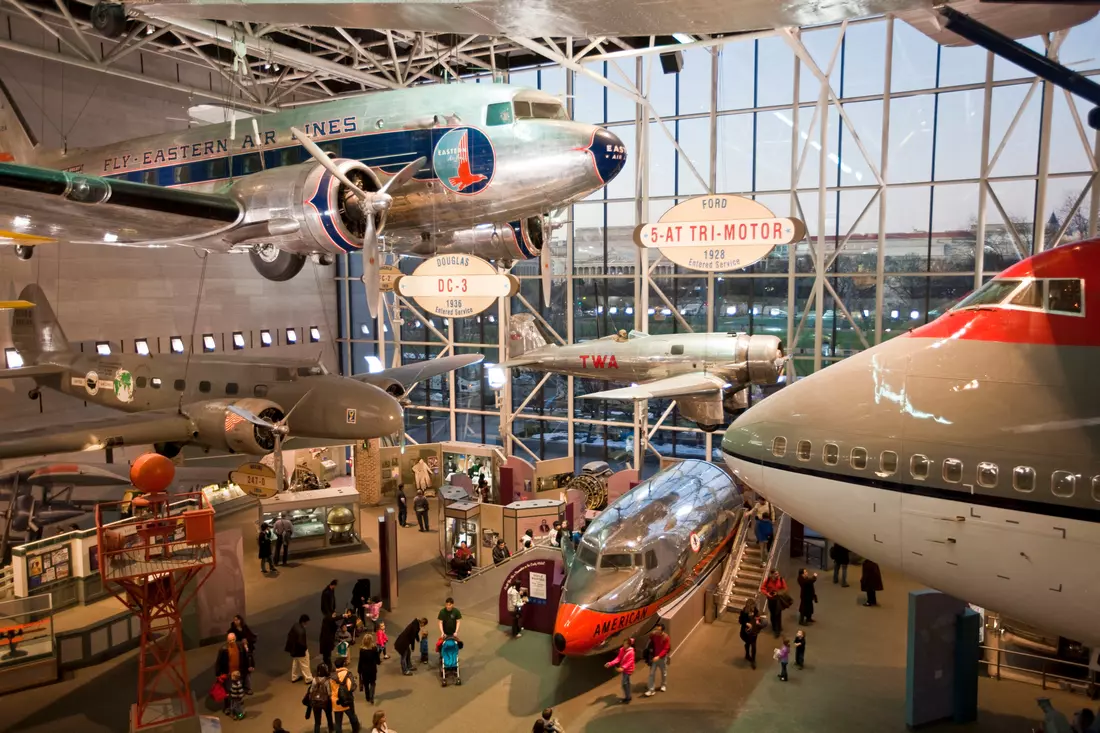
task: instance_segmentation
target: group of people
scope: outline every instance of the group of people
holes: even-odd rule
[[[424,532],[430,531],[429,522],[429,503],[423,489],[418,489],[413,502],[413,507],[416,517],[419,531]],[[406,527],[410,526],[407,520],[408,508],[408,502],[403,483],[398,485],[396,494],[398,522],[401,527]]]
[[[285,513],[280,513],[278,519],[272,524],[266,521],[261,522],[258,535],[258,552],[262,573],[276,572],[275,568],[280,562],[285,567],[287,563],[290,542],[294,531],[293,523],[286,517]]]
[[[235,615],[226,636],[226,643],[219,647],[215,663],[215,699],[220,698],[223,704],[223,712],[236,720],[244,719],[244,700],[247,695],[252,695],[251,674],[255,668],[255,648],[257,636],[248,626],[241,615]]]
[[[667,680],[669,656],[671,649],[671,640],[665,629],[664,623],[659,621],[649,635],[646,645],[643,650],[643,659],[650,667],[645,697],[652,697],[657,690],[665,693]],[[623,693],[622,704],[629,704],[632,700],[632,676],[636,668],[635,638],[628,638],[623,641],[615,658],[605,664],[606,668],[612,668],[621,675],[621,685]],[[660,685],[656,686],[656,675],[659,670],[661,674]]]

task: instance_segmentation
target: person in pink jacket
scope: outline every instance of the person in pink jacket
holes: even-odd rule
[[[621,682],[624,695],[622,702],[626,704],[631,702],[631,676],[635,668],[635,662],[634,637],[623,641],[616,657],[604,666],[609,668],[613,667],[622,674]]]

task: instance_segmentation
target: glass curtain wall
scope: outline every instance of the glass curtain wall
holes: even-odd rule
[[[607,188],[553,216],[553,296],[545,306],[536,262],[519,263],[512,272],[521,278],[521,296],[472,318],[450,322],[404,309],[400,323],[368,318],[357,256],[338,268],[341,361],[345,373],[356,374],[389,365],[433,358],[449,346],[456,353],[481,353],[489,365],[503,361],[507,314],[535,310],[550,341],[580,342],[635,328],[653,333],[718,331],[775,334],[791,346],[796,374],[803,375],[929,321],[984,280],[1036,251],[1096,233],[1097,194],[1089,185],[1096,168],[1097,135],[1084,124],[1089,105],[977,47],[943,48],[901,21],[883,18],[802,30],[792,42],[780,34],[706,48],[685,48],[682,72],[665,75],[655,55],[586,63],[579,70],[547,67],[511,73],[510,82],[562,96],[576,120],[608,125],[625,142],[629,166]],[[635,464],[639,433],[632,404],[575,399],[608,386],[604,382],[513,370],[509,387],[495,394],[481,365],[417,386],[406,418],[409,437],[420,442],[454,439],[503,445],[527,460],[573,455],[578,468],[589,461],[608,461],[615,469]],[[645,264],[631,238],[636,223],[655,221],[679,200],[708,192],[748,195],[780,215],[806,221],[807,240],[777,249],[744,271],[711,275],[684,270],[650,253]],[[650,471],[658,455],[718,459],[719,437],[697,431],[673,409],[654,434],[642,464]],[[1070,30],[1057,54],[1068,67],[1089,75],[1100,73],[1100,20]],[[650,429],[670,404],[657,400],[647,406]],[[825,285],[821,307],[811,301],[819,268]],[[642,94],[650,104],[640,105],[614,86]],[[1043,53],[1044,38],[1023,41]],[[820,355],[814,348],[820,319]]]

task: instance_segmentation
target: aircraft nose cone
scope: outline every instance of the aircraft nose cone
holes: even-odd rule
[[[562,653],[565,651],[567,645],[565,637],[560,633],[555,633],[553,636],[553,643],[554,647],[557,652]]]
[[[626,150],[620,138],[605,128],[598,128],[593,136],[592,141],[587,150],[593,155],[596,173],[602,183],[607,184],[620,172],[625,165],[626,159]]]

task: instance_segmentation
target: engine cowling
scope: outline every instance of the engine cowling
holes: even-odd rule
[[[730,337],[736,340],[733,345],[733,359],[725,366],[742,385],[752,384],[765,385],[776,384],[781,373],[786,359],[782,340],[777,337],[762,335],[750,335],[739,333]]]
[[[518,221],[501,224],[488,224],[468,229],[445,233],[416,243],[412,249],[415,254],[426,256],[433,254],[468,254],[509,264],[514,262],[537,258],[550,239],[550,217],[546,215],[537,215]]]
[[[230,192],[241,204],[245,213],[242,223],[237,230],[240,244],[265,244],[285,252],[302,255],[314,253],[340,254],[361,248],[364,227],[357,201],[349,189],[317,162],[312,161],[298,165],[284,166],[250,174],[234,184]],[[348,178],[365,191],[374,192],[380,190],[380,182],[368,167],[355,160],[335,159],[337,166]],[[381,224],[380,217],[376,217],[376,226]]]
[[[234,453],[260,455],[268,453],[274,449],[274,437],[269,429],[251,423],[228,409],[229,405],[235,405],[270,422],[276,422],[284,417],[283,409],[272,401],[254,398],[247,398],[235,401],[212,401],[189,413],[197,429],[196,442],[209,447]]]

